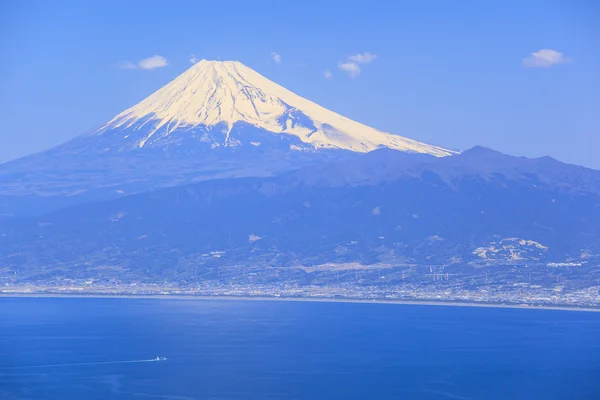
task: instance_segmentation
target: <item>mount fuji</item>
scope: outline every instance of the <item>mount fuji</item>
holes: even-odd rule
[[[326,160],[350,158],[381,148],[440,157],[451,156],[457,152],[372,128],[337,114],[293,93],[239,62],[202,60],[144,100],[119,114],[98,129],[49,150],[0,165],[0,214],[7,216],[32,214],[92,200],[103,200],[162,187],[220,178],[269,176]]]
[[[464,293],[497,293],[504,302],[506,293],[533,293],[543,299],[558,289],[568,300],[573,292],[585,299],[596,299],[600,282],[600,172],[542,157],[533,159],[505,155],[479,146],[459,153],[377,130],[348,119],[296,95],[237,62],[200,62],[163,88],[95,130],[47,151],[0,165],[0,255],[0,285],[41,283],[42,287],[94,281],[102,284],[174,282],[184,288],[214,280],[218,285],[284,282],[288,285],[340,285],[340,272],[351,285],[395,285]]]
[[[121,139],[114,144],[123,148],[169,147],[188,139],[196,140],[211,147],[260,146],[264,144],[244,130],[240,125],[245,125],[281,136],[286,136],[292,150],[338,149],[356,152],[367,152],[383,147],[404,151],[431,154],[437,156],[452,155],[452,151],[374,129],[341,116],[297,95],[267,79],[239,62],[227,61],[222,62],[202,60],[171,82],[141,102],[119,114],[92,135],[97,136],[107,135]]]

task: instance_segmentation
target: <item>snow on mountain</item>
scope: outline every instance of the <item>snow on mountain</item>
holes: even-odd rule
[[[342,149],[357,152],[367,152],[383,147],[402,151],[431,154],[439,157],[451,155],[456,152],[400,136],[380,131],[337,114],[295,94],[261,75],[247,66],[235,61],[210,61],[202,60],[165,86],[139,103],[118,115],[91,135],[117,134],[127,139],[133,149],[163,142],[167,143],[172,135],[198,134],[200,141],[209,143],[213,147],[246,144],[250,146],[260,146],[260,142],[231,137],[231,131],[242,123],[276,134],[286,134],[299,139],[309,149]],[[209,133],[215,127],[220,128],[221,136]],[[304,148],[290,143],[290,150],[299,150]],[[193,128],[204,127],[199,131]]]
[[[363,157],[364,153],[383,147],[423,156],[431,155],[450,160],[452,151],[374,129],[341,116],[297,95],[274,83],[239,62],[219,62],[202,60],[171,82],[136,105],[121,113],[99,129],[77,137],[51,149],[0,165],[0,216],[33,215],[89,201],[100,201],[161,188],[217,179],[275,176],[305,166]]]

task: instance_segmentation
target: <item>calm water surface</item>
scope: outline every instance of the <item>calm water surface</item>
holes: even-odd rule
[[[211,300],[0,298],[0,399],[7,399],[408,399],[431,400],[457,399],[468,400],[600,399],[600,313],[532,310],[370,304]],[[158,356],[167,357],[168,361],[142,362]]]

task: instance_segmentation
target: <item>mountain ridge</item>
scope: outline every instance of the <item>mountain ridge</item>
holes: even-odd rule
[[[145,99],[121,113],[101,127],[48,150],[0,165],[0,218],[43,213],[69,205],[110,199],[160,188],[213,179],[260,176],[272,176],[302,167],[332,160],[347,159],[383,147],[411,153],[422,153],[442,157],[453,155],[457,152],[377,130],[339,115],[293,93],[238,62],[211,62],[202,60]]]
[[[237,61],[213,61],[201,60],[169,83],[140,102],[116,116],[91,135],[100,135],[112,130],[124,129],[126,138],[132,135],[131,128],[144,133],[136,137],[135,146],[142,148],[148,144],[160,142],[178,130],[193,134],[198,126],[205,127],[197,132],[203,140],[214,146],[236,146],[242,144],[243,138],[229,136],[236,123],[243,122],[276,134],[287,134],[299,138],[302,143],[316,149],[340,149],[358,152],[368,152],[383,146],[402,151],[427,153],[439,156],[448,156],[457,152],[381,131],[351,120],[314,103],[284,88]],[[219,124],[224,137],[216,141],[206,133]]]
[[[358,167],[339,177],[339,171],[348,171],[335,163],[320,169],[321,180],[314,180],[313,166],[274,177],[212,180],[128,196],[118,200],[79,205],[34,218],[8,220],[0,224],[0,259],[6,266],[18,263],[57,265],[98,265],[112,262],[132,268],[142,261],[153,266],[149,253],[175,268],[182,259],[203,263],[203,254],[223,252],[220,262],[233,264],[272,263],[283,266],[297,263],[308,265],[330,262],[448,264],[482,262],[516,262],[511,258],[518,254],[522,262],[561,262],[600,254],[600,222],[598,186],[588,186],[592,179],[579,186],[578,169],[561,171],[559,175],[573,180],[570,185],[555,181],[552,169],[518,175],[489,172],[489,166],[465,175],[459,167],[445,178],[438,171],[448,171],[443,162],[450,159],[380,150],[392,159],[376,164],[384,158],[370,152],[351,162]],[[545,163],[541,160],[504,156],[528,172],[530,162]],[[470,161],[468,152],[454,157],[453,162]],[[600,180],[600,171],[589,170],[590,175]]]

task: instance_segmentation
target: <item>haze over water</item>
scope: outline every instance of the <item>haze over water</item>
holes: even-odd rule
[[[467,400],[524,399],[598,399],[600,395],[600,313],[563,311],[367,304],[208,300],[4,298],[0,300],[0,398],[5,399],[414,399],[425,400],[462,399]],[[167,361],[147,362],[158,356],[167,357]]]

